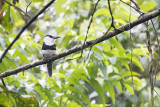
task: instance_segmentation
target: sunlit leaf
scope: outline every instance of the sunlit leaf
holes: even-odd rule
[[[63,79],[67,78],[66,75],[65,75],[61,73],[54,73],[53,76],[56,77],[65,78]]]
[[[133,95],[134,93],[132,85],[126,84],[128,83],[123,83],[124,85],[131,94]]]
[[[147,1],[147,2],[142,4],[141,6],[140,4],[140,9],[146,12],[150,11],[154,9],[156,5],[156,2],[154,1]]]
[[[102,9],[97,10],[94,15],[94,17],[101,16],[102,15],[109,16],[110,15],[109,10],[105,8],[100,8]]]

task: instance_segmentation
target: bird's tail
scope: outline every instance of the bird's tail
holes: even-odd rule
[[[47,63],[47,72],[49,77],[53,76],[52,75],[52,62],[48,62],[50,63]]]

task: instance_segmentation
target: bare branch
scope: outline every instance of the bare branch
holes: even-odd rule
[[[51,0],[45,7],[44,5],[44,8],[39,11],[27,24],[23,26],[21,30],[15,38],[11,43],[6,49],[3,53],[0,58],[0,62],[1,64],[2,60],[8,51],[19,38],[26,28],[27,28],[36,20],[38,16],[44,12],[51,4],[55,2],[55,0]]]
[[[76,52],[81,51],[81,50],[89,47],[93,45],[94,43],[97,44],[115,36],[125,31],[129,30],[138,25],[143,23],[156,17],[160,15],[160,9],[159,9],[155,11],[150,13],[151,14],[144,14],[143,17],[141,17],[138,19],[123,26],[115,30],[113,30],[107,33],[106,35],[106,32],[103,36],[93,40],[88,41],[84,46],[82,45],[74,47],[64,52],[63,52],[57,56],[53,57],[49,60],[48,61],[44,60],[42,60],[29,64],[24,65],[15,69],[5,72],[1,74],[0,75],[0,79],[5,77],[10,76],[14,74],[16,74],[23,71],[34,67],[37,66],[48,63],[48,62],[57,60],[58,59],[62,58]]]

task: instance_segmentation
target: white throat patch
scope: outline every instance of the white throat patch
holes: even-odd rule
[[[44,38],[44,43],[47,45],[51,45],[55,44],[55,39],[51,38],[47,36],[47,37]]]

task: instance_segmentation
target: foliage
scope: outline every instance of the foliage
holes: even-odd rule
[[[136,97],[137,106],[149,106],[150,102],[149,100],[150,96],[148,61],[149,55],[146,44],[146,39],[145,35],[146,25],[140,25],[132,29],[132,36],[133,52],[132,57],[133,65],[132,67],[133,81],[135,89],[135,96],[132,83],[130,67],[131,51],[131,43],[129,35],[129,32],[124,32],[106,41],[93,46],[91,50],[87,49],[84,50],[82,57],[78,57],[82,54],[79,52],[75,53],[67,57],[61,59],[54,62],[53,75],[51,78],[46,75],[46,66],[44,65],[29,69],[16,75],[4,78],[7,88],[0,85],[0,105],[9,107],[13,106],[16,107],[20,105],[28,107],[32,106],[37,107],[37,106],[58,107],[101,107],[105,106],[118,107],[128,107],[134,104],[134,97]],[[41,48],[45,34],[55,34],[62,37],[56,41],[58,51],[60,53],[83,43],[85,38],[91,14],[92,14],[96,1],[90,0],[58,0],[51,6],[30,26],[25,31],[9,51],[3,60],[0,64],[0,72],[2,73],[26,64],[43,59],[41,52]],[[0,12],[0,23],[1,23],[0,30],[0,52],[1,54],[16,36],[24,24],[28,22],[29,18],[12,6],[6,3],[4,3]],[[92,40],[103,35],[111,25],[111,18],[107,1],[101,0],[93,17],[93,21],[90,28],[87,40]],[[111,6],[114,19],[114,26],[117,28],[128,23],[129,17],[129,6],[126,5],[119,1],[112,1]],[[28,5],[27,11],[28,10],[27,14],[32,17],[50,1],[48,0],[31,0],[32,3],[28,6],[30,0],[12,0],[9,2],[13,3],[24,11]],[[144,12],[149,12],[159,7],[155,0],[135,0]],[[154,51],[154,71],[156,68],[158,53],[158,48],[155,33],[152,27],[149,24],[149,31],[151,32],[152,40],[152,47]],[[131,21],[136,20],[140,15],[132,8],[132,12]],[[153,20],[157,29],[160,29],[159,20],[158,18]],[[155,92],[155,105],[160,105],[159,98]],[[160,92],[160,86],[155,84],[155,91]],[[159,80],[160,73],[157,72],[157,83]],[[129,0],[123,0],[128,3],[129,3]],[[73,60],[66,61],[70,59]],[[89,57],[87,57],[89,53]]]

